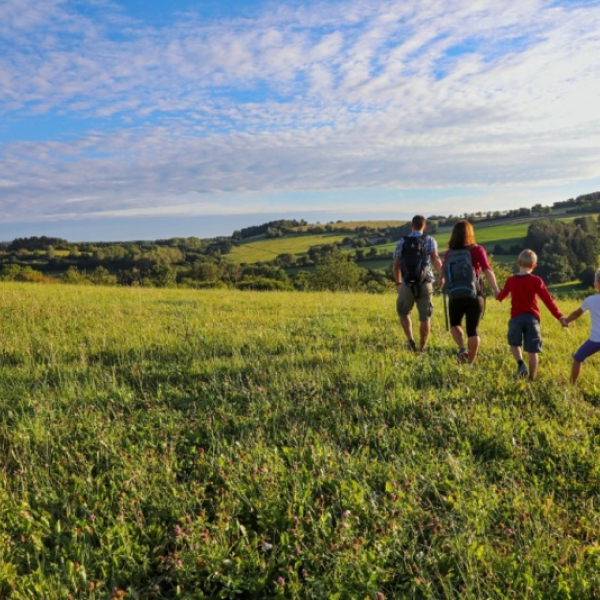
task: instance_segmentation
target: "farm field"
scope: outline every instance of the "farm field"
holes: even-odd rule
[[[519,381],[504,336],[510,306],[489,300],[483,322],[480,360],[473,368],[457,363],[438,297],[429,352],[420,356],[406,352],[394,308],[395,295],[195,291],[2,283],[0,296],[3,343],[0,352],[0,598],[389,598],[597,598],[600,594],[600,377],[595,356],[584,366],[578,387],[567,384],[571,354],[590,332],[587,316],[565,330],[542,308],[544,343],[538,382]],[[576,301],[560,301],[564,313],[579,306]]]
[[[508,249],[510,245],[523,243],[528,227],[529,223],[512,224],[492,225],[488,226],[475,224],[475,234],[477,243],[484,246],[488,252],[491,252],[496,244],[500,244],[504,246]],[[446,231],[433,234],[438,244],[440,256],[448,247],[451,231]],[[392,251],[395,247],[395,243],[378,246]]]
[[[227,255],[231,260],[239,263],[243,262],[250,263],[261,261],[272,261],[277,255],[287,253],[298,255],[305,254],[311,246],[339,242],[346,237],[352,237],[352,234],[338,234],[331,232],[320,234],[307,234],[287,235],[281,238],[267,239],[262,236],[250,239],[239,246],[234,246],[231,253]],[[509,247],[513,244],[522,243],[527,231],[528,223],[520,223],[489,226],[481,226],[476,229],[477,242],[485,246],[488,251],[492,250],[495,244],[500,244]],[[451,232],[448,231],[434,234],[441,252],[447,247]],[[384,250],[393,251],[396,242],[393,243],[377,246],[379,251]],[[376,261],[370,261],[359,265],[371,268],[382,268],[374,265]]]
[[[289,253],[298,255],[306,253],[311,245],[330,244],[343,241],[342,240],[351,234],[332,233],[314,234],[309,235],[303,234],[288,234],[284,237],[280,238],[267,239],[265,238],[247,241],[233,247],[232,252],[226,256],[236,263],[253,263],[261,261],[272,261],[280,254]]]

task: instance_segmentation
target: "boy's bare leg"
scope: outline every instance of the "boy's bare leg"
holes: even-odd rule
[[[510,346],[510,349],[513,356],[517,361],[517,362],[523,359],[522,350],[520,346]]]
[[[533,381],[536,379],[539,362],[539,357],[537,353],[528,353],[529,357],[529,379]]]
[[[573,361],[571,373],[571,383],[575,384],[576,383],[581,371],[582,364],[581,362]]]
[[[480,340],[479,336],[472,336],[467,339],[468,344],[469,364],[473,364],[477,358],[478,350],[480,344]]]
[[[428,339],[431,329],[431,325],[429,320],[425,321],[420,321],[420,351],[424,351],[426,347]]]

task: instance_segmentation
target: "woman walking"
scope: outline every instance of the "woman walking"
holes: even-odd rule
[[[484,308],[484,300],[480,283],[480,277],[483,272],[491,287],[495,297],[499,292],[495,276],[489,263],[485,249],[476,244],[473,226],[467,220],[460,220],[454,225],[449,243],[449,248],[445,255],[442,269],[443,277],[440,283],[449,297],[449,319],[452,337],[458,347],[458,359],[473,364],[476,359],[480,342],[478,328]],[[461,322],[465,317],[467,341],[466,346]]]

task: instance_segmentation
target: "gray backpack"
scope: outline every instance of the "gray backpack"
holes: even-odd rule
[[[450,249],[444,268],[445,286],[445,291],[451,299],[458,298],[477,298],[479,290],[479,282],[472,262],[471,251],[472,246],[460,249]]]

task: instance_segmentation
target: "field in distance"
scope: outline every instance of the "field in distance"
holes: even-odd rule
[[[596,598],[600,593],[600,509],[596,500],[600,486],[600,380],[596,356],[587,361],[578,388],[567,384],[571,354],[589,334],[585,317],[566,331],[542,308],[544,345],[538,382],[520,381],[505,341],[509,306],[489,300],[481,330],[481,356],[474,369],[456,362],[454,346],[444,326],[441,298],[436,298],[431,346],[423,356],[406,352],[394,308],[394,294],[275,293],[55,286],[1,283],[0,308],[3,342],[0,351],[0,497],[0,596],[19,598],[370,598],[542,598]],[[568,300],[559,306],[567,313],[579,304]]]
[[[254,263],[260,261],[272,261],[280,254],[290,253],[299,256],[306,254],[311,246],[338,243],[347,237],[356,237],[357,233],[343,233],[328,232],[324,233],[291,233],[279,238],[268,239],[263,235],[243,240],[239,246],[234,246],[230,254],[225,256],[236,262]],[[492,225],[483,224],[476,226],[476,234],[477,242],[483,245],[490,253],[496,244],[500,244],[508,249],[511,245],[522,244],[527,233],[528,223],[523,222]],[[330,224],[334,227],[344,227],[356,229],[362,226],[399,226],[404,222],[398,221],[385,222],[355,222]],[[447,247],[451,232],[447,229],[434,234],[441,252]],[[376,246],[379,252],[384,251],[393,251],[396,241]],[[358,265],[370,268],[382,268],[379,260],[376,267],[373,261],[360,261]],[[502,255],[497,257],[502,263]],[[346,252],[353,253],[353,249]]]

